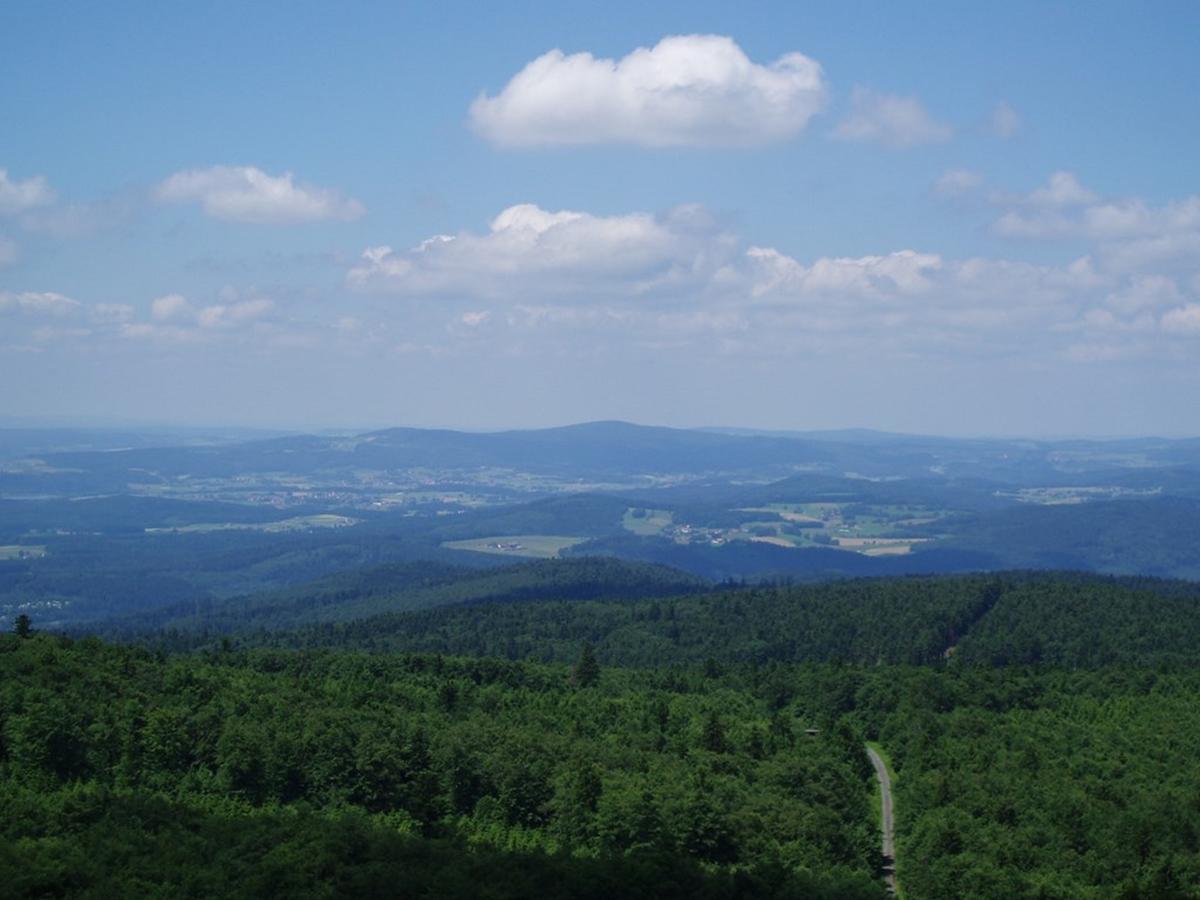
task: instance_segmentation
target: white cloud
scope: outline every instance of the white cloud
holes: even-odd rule
[[[1093,203],[1098,199],[1096,194],[1082,185],[1074,174],[1068,171],[1057,171],[1052,173],[1045,185],[1037,188],[1021,199],[1025,205],[1042,208],[1063,208],[1081,206]]]
[[[1200,255],[1200,194],[1154,206],[1139,198],[1110,200],[1085,187],[1071,172],[1055,172],[1045,185],[1025,195],[997,194],[991,198],[995,204],[1009,208],[993,223],[992,232],[1004,237],[1031,239],[1076,239],[1097,242],[1098,256],[1107,267],[1120,273],[1167,267],[1182,268],[1182,273],[1195,272]]]
[[[37,207],[46,205],[53,202],[55,196],[44,176],[35,176],[22,181],[18,181],[11,179],[6,169],[0,168],[0,215],[16,215]]]
[[[1173,334],[1188,335],[1200,335],[1200,303],[1192,303],[1185,306],[1170,310],[1162,316],[1161,323],[1163,330]]]
[[[272,300],[262,297],[240,301],[236,291],[227,288],[222,290],[221,295],[225,302],[200,307],[196,307],[180,294],[170,294],[154,299],[150,307],[150,317],[153,323],[178,327],[194,326],[203,329],[225,329],[254,322],[264,318],[274,311],[275,305]]]
[[[614,216],[598,216],[572,211],[547,211],[527,203],[504,209],[492,222],[486,234],[437,235],[404,252],[385,246],[369,248],[346,278],[351,287],[417,296],[463,296],[517,300],[538,296],[585,296],[617,291],[634,297],[668,292],[680,284],[697,284],[732,251],[732,240],[720,232],[706,212],[696,207],[681,207],[661,216],[640,212]]]
[[[972,194],[983,184],[983,177],[977,173],[965,169],[947,170],[934,184],[934,191],[940,195],[953,198],[962,197]]]
[[[731,38],[713,35],[667,36],[652,48],[639,48],[620,60],[594,58],[590,53],[567,54],[553,49],[526,65],[495,98],[482,94],[470,107],[471,124],[479,134],[498,145],[517,146],[623,143],[650,146],[746,146],[785,140],[798,134],[825,104],[826,90],[820,64],[799,53],[786,54],[767,66],[752,62]]]
[[[1182,295],[1175,281],[1163,275],[1135,275],[1105,298],[1106,305],[1121,314],[1132,315],[1148,309],[1156,309],[1182,302]]]
[[[1007,101],[1000,100],[994,108],[989,118],[989,129],[994,136],[1004,139],[1008,139],[1014,137],[1020,132],[1022,125],[1020,116]]]
[[[81,303],[56,292],[26,292],[16,293],[0,291],[0,314],[18,314],[38,316],[63,317],[73,314],[81,309]]]
[[[524,205],[501,211],[486,234],[434,235],[410,251],[371,248],[347,275],[350,286],[436,302],[405,305],[405,327],[415,327],[412,344],[452,353],[455,340],[465,346],[486,331],[488,343],[517,354],[525,347],[555,348],[552,352],[596,352],[599,346],[632,342],[645,347],[691,346],[699,353],[943,353],[1058,357],[1065,351],[1065,337],[1082,330],[1081,318],[1125,282],[1099,270],[1088,256],[1061,267],[992,259],[952,260],[911,249],[854,257],[823,257],[804,262],[773,247],[743,246],[699,208],[686,207],[658,216],[640,213],[603,217]],[[437,319],[442,337],[422,337],[416,322]]]
[[[293,174],[289,172],[279,176],[272,176],[255,167],[214,166],[208,168],[183,171],[173,174],[158,185],[154,193],[157,200],[166,203],[198,202],[206,214],[217,219],[258,224],[294,224],[333,220],[347,221],[360,218],[366,211],[359,201],[345,197],[333,190],[295,183]]]
[[[234,327],[262,319],[274,310],[274,303],[270,300],[261,298],[229,304],[218,304],[205,307],[199,310],[196,316],[196,321],[200,327],[209,329]]]
[[[178,294],[171,294],[155,298],[151,303],[151,318],[157,322],[167,322],[179,320],[189,320],[194,318],[195,312],[193,308],[186,298]]]
[[[758,297],[773,295],[791,296],[819,294],[849,294],[877,297],[893,294],[910,294],[929,288],[928,275],[942,267],[942,260],[938,255],[917,253],[911,250],[898,251],[887,255],[852,258],[821,258],[806,266],[772,248],[750,247],[746,253],[752,272],[752,295]]]
[[[900,148],[948,140],[954,133],[951,127],[934,119],[917,98],[884,94],[858,86],[851,94],[851,111],[835,128],[832,134],[835,139],[858,142],[877,142],[889,146]]]

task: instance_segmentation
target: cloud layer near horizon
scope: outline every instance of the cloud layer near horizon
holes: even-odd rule
[[[667,36],[652,48],[639,48],[619,60],[597,58],[586,52],[567,55],[557,48],[528,63],[496,96],[480,95],[469,109],[474,130],[490,141],[501,146],[519,146],[621,143],[649,146],[747,146],[783,140],[796,136],[826,104],[827,92],[821,65],[800,53],[789,53],[766,65],[752,62],[732,38],[714,35]]]
[[[412,303],[433,303],[460,326],[450,332],[499,335],[505,328],[564,326],[624,331],[643,340],[707,342],[750,354],[803,348],[817,353],[852,348],[866,352],[1008,355],[1034,360],[1098,361],[1169,351],[1172,341],[1200,333],[1200,268],[1186,263],[1177,271],[1156,273],[1129,263],[1129,253],[1146,237],[1142,231],[1129,232],[1130,241],[1104,243],[1066,265],[1045,265],[999,258],[947,259],[940,254],[907,249],[856,257],[826,257],[804,262],[771,247],[744,245],[700,206],[686,206],[655,215],[641,212],[605,217],[522,204],[502,211],[485,231],[433,236],[410,250],[371,247],[347,274],[347,284],[357,291],[394,296]],[[1042,189],[1008,197],[1009,212],[1086,208],[1105,203],[1059,172]],[[953,181],[975,190],[978,180],[959,172]],[[1191,199],[1172,206],[1190,210]]]

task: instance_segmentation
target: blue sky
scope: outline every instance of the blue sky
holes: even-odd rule
[[[490,428],[613,418],[668,424],[811,428],[854,426],[959,434],[1200,433],[1200,187],[1197,183],[1200,6],[1194,3],[324,4],[66,4],[9,2],[0,19],[0,381],[0,415],[301,427],[409,424]]]

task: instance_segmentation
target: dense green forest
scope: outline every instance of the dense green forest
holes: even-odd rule
[[[236,640],[248,646],[352,648],[383,652],[425,652],[570,662],[583,642],[592,642],[602,663],[643,666],[697,663],[710,659],[738,662],[834,662],[860,664],[968,665],[1043,664],[1074,668],[1113,665],[1190,667],[1200,663],[1200,587],[1190,582],[1107,578],[1078,574],[1019,573],[853,580],[813,586],[755,586],[645,599],[591,599],[595,594],[571,595],[569,572],[559,573],[559,563],[544,568],[562,578],[562,598],[535,602],[453,602],[459,594],[444,586],[419,595],[427,609],[279,630],[291,617],[272,620],[252,611]],[[143,633],[141,638],[154,646],[173,648],[211,645],[219,628],[206,633],[202,622],[199,630]],[[520,568],[506,572],[504,579],[529,578],[536,571]],[[661,570],[653,570],[669,585],[671,579]],[[435,603],[437,592],[444,591],[445,603]],[[482,583],[476,574],[467,584]]]
[[[869,770],[851,725],[822,714],[820,736],[803,734],[818,711],[769,701],[738,678],[712,678],[699,671],[662,673],[556,666],[419,656],[368,657],[354,654],[222,653],[164,659],[142,650],[37,635],[0,642],[0,815],[9,895],[83,894],[93,896],[329,896],[414,886],[414,896],[527,896],[535,888],[549,896],[706,896],[881,897]]]
[[[883,895],[863,739],[882,741],[897,768],[898,874],[908,897],[1192,897],[1200,890],[1200,761],[1200,671],[1126,667],[1071,671],[1046,667],[805,665],[725,663],[646,669],[593,665],[584,653],[572,666],[405,654],[370,656],[344,651],[216,651],[165,658],[148,650],[36,635],[0,641],[0,803],[10,895],[339,896],[381,891],[416,896],[545,896],[878,897]]]
[[[443,563],[388,562],[226,600],[197,599],[102,625],[109,640],[60,636],[36,621],[0,638],[0,858],[6,867],[5,896],[265,896],[862,898],[884,896],[874,779],[862,745],[878,741],[896,767],[897,873],[906,898],[1167,898],[1200,896],[1200,616],[1200,586],[1192,582],[1031,571],[851,580],[820,584],[714,584],[663,567],[587,557],[479,569]]]
[[[845,695],[872,734],[876,732],[897,766],[898,874],[909,898],[1076,898],[1080,897],[1183,898],[1200,894],[1200,672],[1165,674],[1146,669],[1108,668],[1091,672],[970,667],[958,670],[847,674],[859,687]]]
[[[484,569],[428,562],[390,564],[338,573],[295,586],[217,601],[200,599],[146,613],[110,620],[101,630],[111,634],[144,633],[148,628],[224,632],[285,628],[313,622],[358,620],[375,615],[474,602],[503,603],[541,599],[631,599],[675,596],[709,590],[706,580],[664,567],[601,557],[550,559]]]

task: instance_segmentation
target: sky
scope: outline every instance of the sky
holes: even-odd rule
[[[1162,2],[496,3],[66,3],[7,0],[0,20],[0,419],[347,429],[400,425],[493,429],[619,418],[650,424],[795,429],[858,427],[954,435],[1200,435],[1200,2]]]

